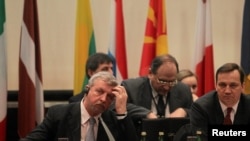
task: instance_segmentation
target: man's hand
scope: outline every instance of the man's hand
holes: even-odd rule
[[[179,108],[177,109],[173,112],[171,113],[169,117],[186,117],[187,115],[186,111],[182,108]]]
[[[118,86],[112,89],[114,90],[112,92],[115,96],[115,105],[116,113],[119,114],[125,114],[127,111],[126,107],[127,101],[127,96],[128,98],[125,88],[122,86]]]
[[[147,113],[147,118],[149,119],[153,119],[157,118],[157,115],[152,112],[151,111],[148,115]]]

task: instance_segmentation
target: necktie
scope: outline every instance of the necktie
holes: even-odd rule
[[[230,107],[228,107],[227,110],[226,116],[225,116],[223,124],[226,125],[232,125],[232,121],[230,117],[230,112],[231,114],[232,108]]]
[[[163,117],[165,117],[165,106],[164,102],[163,97],[162,95],[158,95],[158,101],[157,106],[158,114],[157,112],[158,116]]]
[[[89,117],[89,126],[86,136],[86,141],[95,141],[94,132],[94,127],[96,120],[95,122],[95,118],[91,117],[90,119]]]

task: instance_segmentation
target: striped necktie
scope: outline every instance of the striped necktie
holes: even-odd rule
[[[96,121],[94,117],[90,117],[92,118],[89,118],[89,126],[86,136],[86,141],[95,141],[94,130],[94,126]]]

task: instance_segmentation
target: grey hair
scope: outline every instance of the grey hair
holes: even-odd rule
[[[102,80],[108,84],[110,86],[114,86],[114,87],[118,85],[118,82],[114,76],[114,75],[109,72],[104,71],[100,71],[102,72],[99,72],[93,75],[90,79],[88,85],[89,87],[93,86],[95,81],[98,80]]]

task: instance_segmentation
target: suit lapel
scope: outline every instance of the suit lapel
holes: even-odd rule
[[[233,124],[248,124],[249,120],[248,112],[244,112],[250,107],[246,104],[249,102],[246,102],[245,94],[244,96],[242,93],[240,100],[239,105],[238,103],[237,111],[236,111]]]
[[[99,122],[98,130],[97,141],[108,141],[109,140],[105,130],[104,129],[103,125]]]
[[[108,141],[109,139],[107,133],[104,128],[103,124],[102,125],[100,118],[99,121],[98,130],[97,141]],[[115,128],[112,127],[114,123],[112,121],[108,120],[110,118],[108,113],[110,112],[106,111],[103,113],[102,112],[102,116],[101,116],[103,120],[103,122],[105,122],[106,125],[112,134],[113,133],[115,132],[111,130]],[[113,134],[114,138],[115,138],[115,137]]]
[[[140,105],[148,109],[151,109],[152,92],[149,80],[148,78],[145,78],[143,83],[139,89],[140,90],[139,93],[140,97],[139,101],[139,105]]]
[[[81,117],[80,106],[80,102],[77,103],[79,104],[75,104],[71,110],[69,115],[67,119],[68,123],[70,140],[80,140],[81,136],[80,137],[81,132],[80,134],[81,130]]]
[[[216,95],[214,95],[214,100],[212,100],[216,102],[214,103],[215,117],[215,123],[217,123],[218,125],[218,123],[222,124],[224,119],[224,114],[219,102],[218,96]]]

